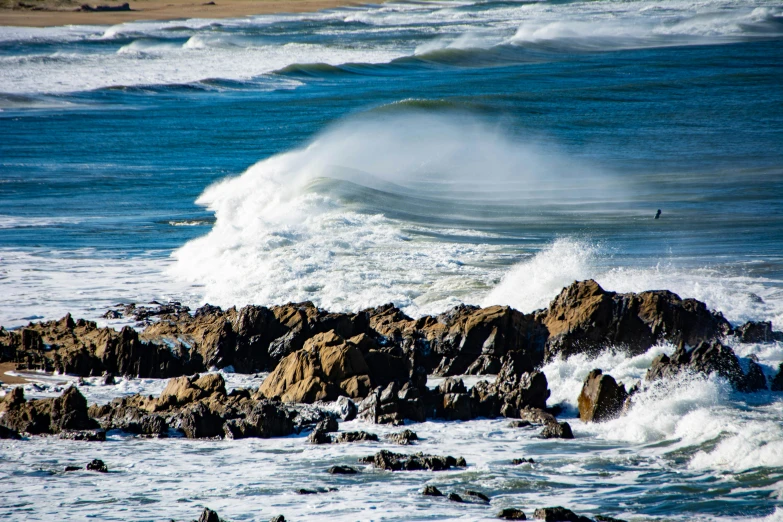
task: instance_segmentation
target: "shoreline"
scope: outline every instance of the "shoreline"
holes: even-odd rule
[[[40,28],[73,25],[112,25],[136,21],[179,20],[196,18],[213,19],[239,18],[248,16],[290,13],[315,12],[327,9],[362,5],[364,3],[345,0],[215,0],[214,3],[207,1],[179,0],[136,0],[129,3],[131,10],[121,11],[76,11],[83,2],[75,2],[66,10],[52,7],[46,2],[32,8],[18,9],[0,8],[0,26],[27,27]],[[119,1],[95,1],[88,4],[94,7],[100,5],[122,5]]]

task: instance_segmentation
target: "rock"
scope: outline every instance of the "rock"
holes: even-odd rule
[[[483,501],[488,503],[490,502],[490,498],[486,495],[480,492],[473,490],[467,490],[466,489],[465,494],[479,499]]]
[[[419,440],[417,434],[411,430],[406,429],[399,432],[388,435],[388,439],[393,442],[400,445],[409,445],[413,442]]]
[[[562,507],[549,507],[547,508],[540,508],[535,510],[534,514],[535,518],[549,522],[591,522],[589,518],[577,515],[572,511]]]
[[[377,435],[370,433],[362,431],[355,432],[346,432],[340,433],[335,437],[334,441],[337,443],[344,443],[361,442],[368,441],[377,442],[379,439]]]
[[[232,419],[227,421],[224,426],[226,437],[235,439],[251,437],[266,438],[281,437],[293,434],[296,430],[294,414],[278,403],[262,400],[253,404],[244,419]]]
[[[69,472],[78,471],[83,469],[77,466],[66,466],[64,470],[64,472]]]
[[[497,518],[509,520],[526,520],[526,516],[522,510],[515,508],[505,508],[498,513]]]
[[[530,464],[534,464],[535,463],[534,459],[530,458],[527,459],[523,458],[512,459],[512,465]]]
[[[108,469],[104,462],[98,459],[94,459],[89,463],[87,464],[86,469],[90,471],[94,471],[103,473],[107,473]]]
[[[767,390],[767,380],[760,365],[754,360],[749,361],[748,371],[744,378],[740,388],[742,391],[751,392],[762,390]]]
[[[783,362],[779,366],[777,375],[775,377],[772,381],[770,387],[771,391],[783,391]]]
[[[197,522],[221,522],[220,518],[216,512],[205,507],[199,518]]]
[[[278,515],[269,520],[271,521],[269,522],[286,522],[286,520],[284,516],[282,515]]]
[[[464,501],[461,496],[456,493],[453,493],[453,492],[448,494],[447,499],[448,497],[448,500],[460,503],[464,502]]]
[[[189,406],[179,414],[180,428],[187,438],[212,438],[224,435],[224,419],[202,402],[199,402]],[[237,438],[235,432],[232,433],[233,438]]]
[[[422,495],[427,496],[434,496],[439,497],[443,496],[443,494],[437,487],[430,485],[426,485],[422,492]]]
[[[327,471],[328,473],[333,474],[354,474],[358,473],[358,470],[352,467],[348,466],[331,466]]]
[[[573,439],[574,437],[570,425],[566,422],[561,422],[559,423],[555,422],[546,424],[540,435],[543,438],[547,439],[552,438]]]
[[[328,433],[337,432],[339,428],[338,422],[332,417],[328,417],[317,424],[315,428],[315,432],[319,430]]]
[[[453,467],[463,467],[466,465],[463,458],[457,459],[449,456],[442,457],[418,453],[410,455],[394,453],[386,450],[382,450],[373,456],[369,456],[360,460],[364,463],[372,464],[377,468],[392,471],[396,471],[407,470],[411,471],[418,470],[428,470],[437,471],[449,469]]]
[[[770,321],[763,322],[749,321],[733,330],[733,333],[739,342],[746,343],[765,343],[779,341],[783,341],[783,332],[776,332],[772,330],[772,325]]]
[[[21,439],[20,433],[15,430],[0,425],[0,439]]]
[[[672,378],[682,371],[686,370],[707,375],[714,373],[727,379],[738,389],[745,389],[745,378],[738,360],[732,349],[718,342],[709,343],[703,342],[692,349],[686,349],[683,345],[677,348],[671,357],[661,354],[654,359],[645,377],[649,381],[664,378]]]
[[[548,329],[549,337],[546,343],[546,359],[550,360],[557,355],[565,357],[578,353],[592,353],[611,346],[624,349],[628,354],[635,355],[645,352],[656,343],[664,341],[677,345],[681,343],[694,346],[704,341],[709,342],[716,341],[730,331],[730,325],[721,314],[709,311],[704,303],[693,299],[683,299],[668,291],[650,291],[637,294],[620,294],[604,291],[593,279],[574,283],[564,289],[552,302],[547,310],[536,316]]]
[[[605,374],[599,369],[594,369],[588,375],[585,380],[580,394],[578,398],[578,405],[581,421],[586,422],[601,422],[619,416],[628,395],[623,385],[618,385],[610,375]]]
[[[469,420],[473,418],[471,397],[466,393],[448,393],[443,396],[441,405],[437,410],[436,415],[447,420]]]
[[[106,434],[105,430],[99,429],[97,430],[65,430],[60,432],[58,436],[61,439],[79,441],[99,441],[101,442],[106,441]]]
[[[345,396],[340,396],[336,402],[338,410],[338,414],[341,420],[346,421],[350,421],[356,418],[358,411],[356,404],[349,398]]]
[[[426,420],[424,404],[419,392],[416,388],[405,386],[400,390],[395,380],[385,388],[377,388],[364,400],[359,405],[359,411],[358,418],[371,422],[382,424],[403,425],[405,418],[419,422]]]
[[[26,401],[21,387],[16,387],[2,403],[2,409],[5,413],[0,420],[0,424],[15,431],[33,434],[57,434],[64,430],[88,430],[100,428],[97,422],[89,417],[86,400],[76,387],[71,386],[65,390],[60,397]]]
[[[516,421],[511,421],[508,425],[509,427],[514,428],[523,428],[532,426],[532,422],[525,420],[514,420]]]
[[[608,516],[601,515],[597,515],[596,517],[595,515],[595,520],[601,522],[627,522],[624,520],[615,518]]]
[[[102,383],[102,385],[106,386],[115,385],[116,381],[114,375],[110,373],[107,373],[104,377]]]
[[[333,443],[333,439],[327,432],[323,430],[315,429],[310,434],[307,439],[308,442],[312,444],[329,444]]]

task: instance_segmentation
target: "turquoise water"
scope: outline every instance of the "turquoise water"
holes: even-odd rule
[[[194,306],[209,302],[223,306],[309,300],[332,310],[353,310],[393,301],[411,315],[440,312],[457,303],[509,304],[527,312],[545,306],[566,283],[592,277],[610,290],[631,291],[664,288],[705,301],[732,321],[769,320],[783,330],[783,8],[771,1],[603,1],[591,2],[475,2],[389,3],[306,14],[33,29],[0,27],[0,322],[8,328],[72,313],[97,320],[114,303],[176,298]],[[558,454],[564,464],[619,481],[618,495],[636,499],[615,514],[676,519],[780,515],[780,395],[729,394],[718,382],[676,383],[684,401],[656,406],[658,419],[648,425],[641,412],[606,429],[576,428],[583,437],[575,456]],[[599,361],[579,360],[548,370],[558,400],[573,402],[582,378]],[[591,510],[588,482],[572,488],[555,468],[548,469],[547,498]],[[498,490],[533,503],[528,475],[496,471],[491,463],[477,475]],[[735,346],[743,358],[755,353],[770,377],[783,357],[783,348]],[[649,361],[608,360],[599,363],[614,374],[638,380]],[[481,441],[500,428],[489,423],[465,442],[479,456]],[[607,461],[583,459],[580,452],[606,443]],[[628,453],[644,455],[643,471],[623,460]],[[369,518],[358,495],[356,518]],[[228,514],[244,515],[226,500]],[[668,489],[673,474],[683,479]]]

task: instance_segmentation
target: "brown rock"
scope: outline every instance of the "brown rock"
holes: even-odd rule
[[[585,380],[580,394],[578,398],[578,406],[580,414],[580,419],[584,422],[600,422],[614,418],[618,416],[628,395],[623,385],[618,385],[614,379],[609,375],[602,374],[601,369],[595,369],[590,372]]]

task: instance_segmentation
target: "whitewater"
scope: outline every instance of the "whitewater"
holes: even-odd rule
[[[520,2],[454,0],[357,6],[314,13],[43,28],[0,28],[0,325],[8,329],[70,313],[106,325],[126,325],[103,314],[116,304],[179,301],[193,309],[206,303],[224,307],[310,301],[327,310],[353,312],[391,302],[413,317],[441,313],[459,304],[508,305],[526,313],[547,307],[561,289],[576,280],[594,279],[606,290],[629,292],[664,289],[703,301],[736,326],[753,319],[783,328],[783,7],[770,0],[668,0]],[[422,439],[415,450],[466,457],[465,471],[392,473],[363,468],[359,475],[334,478],[324,470],[394,446],[384,442],[314,447],[301,435],[265,440],[139,439],[110,431],[106,443],[89,444],[42,437],[0,442],[0,517],[6,520],[191,520],[207,505],[228,520],[265,520],[282,513],[290,520],[490,520],[502,507],[562,505],[587,516],[603,514],[630,520],[783,520],[783,396],[778,392],[739,393],[717,376],[685,375],[643,387],[627,415],[599,425],[579,421],[576,400],[587,372],[597,367],[629,386],[643,379],[654,357],[676,347],[662,344],[632,358],[607,346],[600,354],[557,360],[543,366],[552,394],[547,404],[560,406],[576,437],[573,441],[542,440],[536,431],[509,427],[506,419],[408,425]],[[92,404],[135,393],[159,395],[166,381],[119,378],[114,386],[89,377],[80,389]],[[783,360],[782,343],[743,343],[727,338],[744,366],[753,358],[771,379]],[[434,501],[419,494],[426,483],[451,491],[477,488],[491,497],[491,506]],[[73,377],[38,375],[24,387],[27,398],[58,396]],[[61,471],[100,457],[113,471],[106,476]],[[223,372],[229,388],[258,386],[265,376]],[[351,420],[339,428],[385,434],[393,429]],[[302,497],[296,488],[338,487],[336,492]],[[536,463],[511,467],[510,460],[524,457]]]

